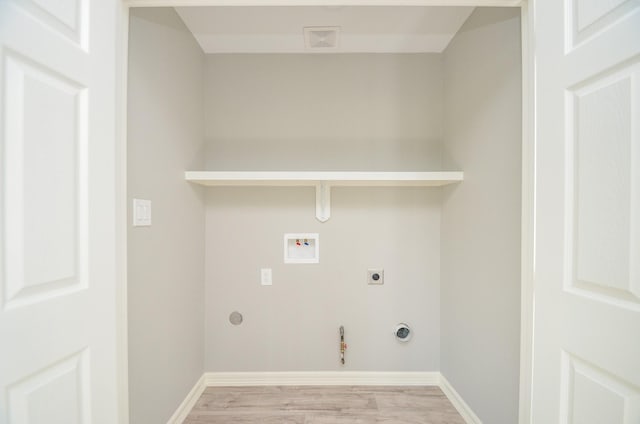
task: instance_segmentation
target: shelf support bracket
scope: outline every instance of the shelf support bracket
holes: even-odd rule
[[[323,181],[316,184],[316,218],[321,222],[326,222],[330,217],[331,212],[330,207],[330,186],[327,182]]]

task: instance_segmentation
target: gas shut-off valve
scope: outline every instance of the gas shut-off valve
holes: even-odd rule
[[[345,343],[344,332],[344,326],[340,326],[339,330],[340,332],[340,356],[341,364],[344,365],[345,363],[345,352],[347,348],[347,344]]]

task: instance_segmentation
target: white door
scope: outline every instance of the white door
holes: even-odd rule
[[[533,397],[533,422],[537,424],[565,423],[584,424],[640,424],[640,0],[535,0],[536,98],[537,103],[536,190],[535,307]]]
[[[114,99],[116,0],[0,0],[0,423],[35,424],[117,423],[116,372],[114,169],[115,123]]]

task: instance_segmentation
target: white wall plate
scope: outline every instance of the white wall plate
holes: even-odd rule
[[[284,263],[295,264],[302,264],[319,263],[319,234],[315,233],[288,233],[284,235]]]

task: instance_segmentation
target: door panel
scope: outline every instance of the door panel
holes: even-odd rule
[[[90,394],[88,363],[88,351],[84,350],[60,361],[8,387],[8,396],[9,418],[11,423],[67,423],[72,424],[87,423],[91,421],[89,404]]]
[[[53,33],[67,38],[84,50],[88,50],[88,26],[89,28],[88,0],[59,0],[55,1],[43,0],[14,0],[14,2],[36,19],[43,25],[48,27]]]
[[[3,305],[8,309],[86,287],[87,218],[85,184],[86,176],[86,136],[87,118],[86,87],[13,52],[4,54],[5,70],[5,104],[6,112],[4,156],[6,185],[5,200],[5,236],[7,243],[5,274],[6,294]]]
[[[636,423],[640,409],[640,392],[633,386],[590,364],[568,354],[563,354],[562,361],[563,376],[562,374],[561,395],[563,402],[561,407],[560,422],[588,424],[609,423]]]
[[[569,256],[570,264],[566,289],[592,298],[617,304],[623,307],[638,308],[640,304],[637,269],[640,252],[637,248],[640,205],[638,195],[640,191],[640,179],[635,174],[640,168],[638,142],[634,138],[633,119],[638,119],[639,115],[635,105],[640,99],[634,87],[640,76],[640,66],[633,62],[567,90],[568,147],[567,176],[568,217],[567,224]]]
[[[576,47],[583,42],[594,37],[618,23],[623,18],[624,18],[637,7],[637,0],[565,0],[566,6],[566,22],[565,39],[567,44],[566,48],[567,52]]]
[[[116,393],[115,246],[115,121],[114,98],[116,1],[63,0],[54,2],[41,0],[12,0],[0,2],[0,338],[0,389],[5,394],[0,399],[0,423],[116,423],[118,409]]]
[[[533,395],[533,423],[640,423],[640,273],[640,84],[640,1],[540,0],[535,2],[536,40],[536,131],[536,191],[535,316]]]

